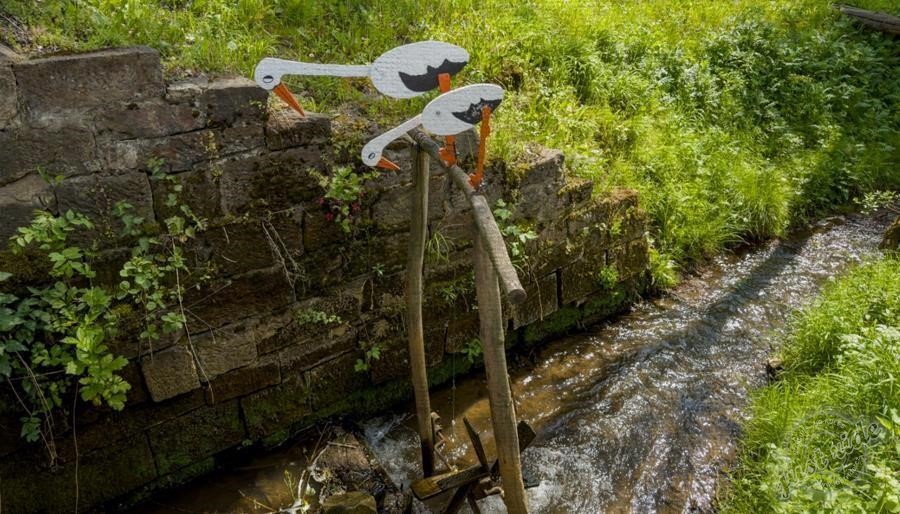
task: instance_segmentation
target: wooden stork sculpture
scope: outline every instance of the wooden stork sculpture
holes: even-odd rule
[[[436,41],[423,41],[396,47],[381,55],[370,65],[343,65],[310,63],[274,58],[265,58],[257,64],[254,74],[254,80],[260,87],[273,92],[300,114],[304,115],[303,108],[282,81],[283,75],[327,76],[340,77],[369,77],[377,90],[383,94],[393,98],[404,99],[416,97],[435,89],[445,92],[450,88],[449,79],[460,71],[469,62],[469,53],[464,49],[452,44]],[[397,165],[385,159],[376,164],[380,167],[397,170]],[[455,152],[447,152],[447,159],[455,159]],[[448,148],[452,148],[448,141]]]
[[[401,137],[407,132],[421,125],[428,131],[436,135],[447,136],[455,136],[481,123],[479,150],[476,171],[470,178],[473,187],[477,187],[483,179],[486,141],[490,134],[490,117],[502,101],[504,94],[502,87],[492,84],[474,84],[445,93],[431,101],[424,109],[422,113],[406,121],[371,140],[363,148],[361,154],[363,163],[369,166],[380,166],[385,159],[382,152],[389,143]]]
[[[503,88],[490,84],[477,84],[450,91],[450,78],[467,64],[470,55],[463,49],[447,43],[425,41],[395,48],[380,56],[372,65],[356,66],[314,64],[271,58],[263,59],[256,67],[255,80],[263,88],[272,91],[303,116],[302,107],[282,82],[284,74],[353,77],[369,77],[380,92],[394,98],[411,98],[437,88],[444,93],[428,103],[421,114],[376,137],[364,146],[361,156],[365,165],[400,169],[382,156],[388,143],[408,133],[415,140],[413,182],[415,192],[412,204],[410,239],[407,266],[407,325],[409,337],[411,371],[425,479],[413,488],[420,500],[455,489],[446,513],[456,512],[464,499],[469,499],[473,509],[478,512],[475,499],[501,491],[494,478],[498,470],[503,482],[504,500],[511,514],[528,514],[519,454],[533,437],[527,430],[520,435],[522,424],[517,425],[509,384],[503,342],[502,310],[498,284],[502,286],[511,304],[521,304],[526,296],[505,247],[503,239],[486,199],[474,191],[483,178],[486,140],[490,133],[490,116],[504,98]],[[453,472],[429,479],[434,474],[435,440],[441,440],[436,414],[430,410],[422,316],[422,287],[424,252],[426,246],[429,164],[432,158],[439,159],[469,201],[477,234],[474,246],[476,284],[489,393],[498,458],[494,465],[487,462],[480,440],[473,430],[468,430],[481,464],[475,468]],[[455,164],[456,155],[451,138],[481,123],[477,172],[469,176]],[[433,134],[446,137],[444,149],[415,127],[421,126]]]

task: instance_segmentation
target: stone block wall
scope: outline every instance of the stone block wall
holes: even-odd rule
[[[190,317],[187,331],[149,348],[127,329],[114,349],[131,361],[124,374],[132,386],[124,412],[79,405],[74,419],[76,440],[70,420],[57,429],[57,463],[50,468],[44,448],[18,439],[18,410],[4,390],[0,395],[0,500],[10,512],[71,511],[74,499],[74,460],[78,456],[80,506],[115,505],[212,470],[216,463],[256,446],[278,444],[300,429],[337,414],[374,412],[409,396],[403,304],[404,271],[412,190],[407,146],[391,147],[389,155],[404,171],[382,173],[367,183],[360,213],[350,234],[324,216],[319,200],[324,191],[321,181],[339,164],[359,166],[346,156],[346,138],[333,130],[331,117],[267,109],[267,93],[240,77],[202,77],[165,82],[157,52],[147,48],[129,48],[27,61],[0,59],[0,238],[5,239],[30,220],[35,209],[84,211],[98,223],[93,238],[101,242],[98,279],[116,283],[115,270],[127,253],[109,213],[116,202],[126,200],[150,223],[170,216],[164,182],[150,180],[150,170],[157,166],[184,186],[184,199],[210,226],[188,249],[192,265],[212,277],[184,298]],[[488,170],[485,192],[493,205],[502,198],[512,213],[510,222],[539,234],[517,260],[529,298],[524,305],[507,309],[509,347],[533,344],[619,311],[645,289],[648,277],[646,222],[633,192],[621,191],[595,198],[591,182],[566,176],[562,153],[536,148],[524,172],[509,173],[501,163]],[[439,383],[471,366],[463,353],[477,336],[469,215],[464,199],[434,163],[429,198],[430,246],[426,265],[425,330],[432,382]],[[363,372],[353,368],[373,344],[383,351]]]

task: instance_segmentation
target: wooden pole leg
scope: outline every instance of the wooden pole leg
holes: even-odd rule
[[[422,461],[424,476],[428,477],[434,474],[434,441],[427,375],[422,315],[423,265],[427,233],[429,177],[430,156],[415,145],[413,149],[413,180],[415,192],[412,203],[410,238],[408,250],[406,296],[410,367],[415,400],[418,433],[421,441]]]
[[[496,444],[505,503],[509,514],[527,514],[528,510],[522,473],[516,416],[509,382],[504,343],[504,332],[501,299],[498,278],[493,264],[480,235],[476,235],[474,245],[475,276],[480,328],[494,436]]]

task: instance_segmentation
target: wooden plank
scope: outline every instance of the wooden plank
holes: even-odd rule
[[[501,299],[498,280],[483,238],[475,238],[474,249],[476,292],[480,322],[480,331],[492,422],[504,495],[503,499],[510,514],[527,514],[528,510],[522,473],[516,417],[509,381],[504,342],[504,332]]]
[[[479,435],[474,429],[467,417],[463,417],[464,424],[468,435],[471,441],[478,460],[481,465],[485,470],[489,470],[490,466],[488,462],[482,442]]]
[[[853,6],[842,4],[831,4],[843,14],[854,19],[854,20],[871,28],[886,33],[896,35],[900,35],[900,18],[890,15],[886,13],[870,11]]]
[[[407,325],[412,384],[414,392],[418,431],[421,445],[423,471],[426,478],[434,473],[434,433],[432,424],[425,351],[422,310],[423,284],[423,267],[427,233],[428,199],[430,158],[426,153],[415,148],[413,152],[413,184],[415,190],[412,203],[410,236],[407,260],[407,277],[406,290],[407,312]]]
[[[440,158],[440,145],[419,129],[412,129],[408,133],[419,146],[440,163],[448,173],[456,186],[464,193],[475,211],[475,221],[477,232],[484,243],[491,260],[500,280],[501,285],[511,304],[516,305],[525,301],[526,294],[507,252],[505,242],[495,221],[486,200],[481,196],[477,194],[470,184],[468,175],[456,165],[448,166]]]
[[[412,483],[411,488],[416,498],[421,501],[427,500],[447,491],[459,488],[488,476],[490,474],[479,464],[461,470],[448,472],[419,480]]]

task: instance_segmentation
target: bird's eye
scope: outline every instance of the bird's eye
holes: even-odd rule
[[[270,75],[267,75],[263,77],[263,82],[268,84],[274,81],[274,77]]]
[[[368,157],[370,159],[374,159],[376,156],[377,155],[373,152],[374,153],[370,153]]]

